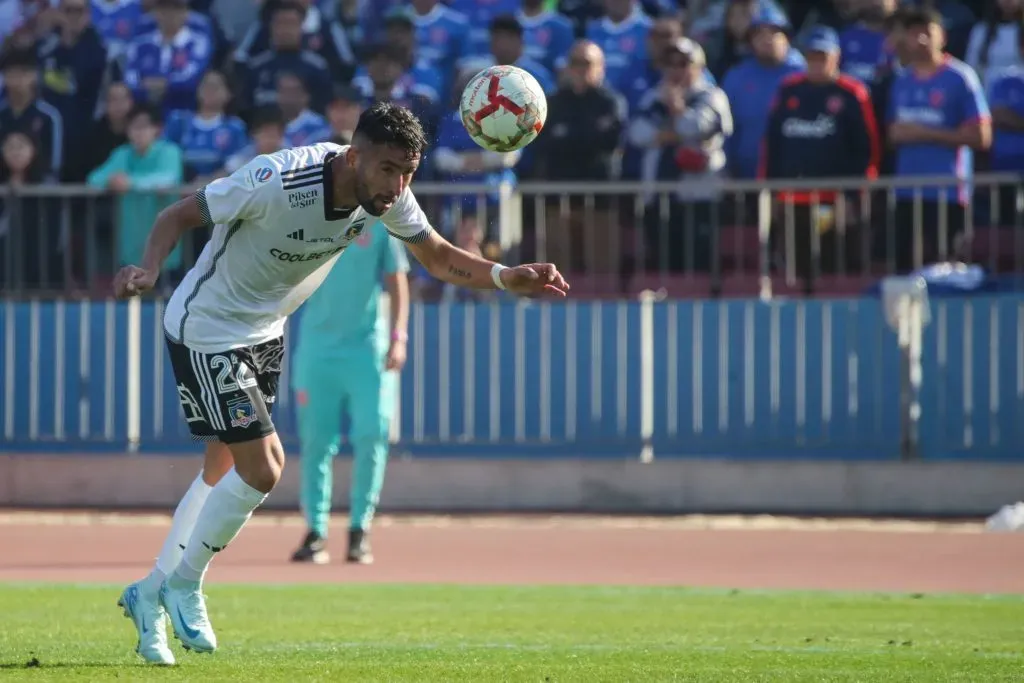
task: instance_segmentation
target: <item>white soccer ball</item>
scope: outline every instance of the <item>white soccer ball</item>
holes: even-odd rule
[[[497,152],[510,152],[521,149],[532,142],[541,132],[547,118],[547,104],[546,97],[538,81],[527,71],[511,65],[501,65],[486,68],[471,78],[462,93],[460,104],[460,113],[464,126],[473,140],[486,150]]]

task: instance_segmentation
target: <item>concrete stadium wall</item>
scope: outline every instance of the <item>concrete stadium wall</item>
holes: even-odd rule
[[[432,458],[424,460],[395,460],[390,464],[382,499],[382,511],[449,512],[566,511],[596,513],[781,513],[932,516],[970,516],[988,514],[1003,504],[1024,498],[1024,464],[948,462],[928,463],[808,461],[731,461],[700,459],[673,459],[644,464],[637,461],[582,460],[450,459]],[[173,508],[198,471],[198,458],[185,456],[31,455],[0,455],[0,506],[26,507]],[[298,464],[293,458],[280,485],[267,502],[268,509],[298,509]],[[348,459],[336,459],[335,506],[345,508],[349,482]]]

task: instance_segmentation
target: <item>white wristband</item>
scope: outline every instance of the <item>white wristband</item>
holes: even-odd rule
[[[506,288],[500,277],[501,272],[507,267],[497,263],[495,263],[491,270],[492,279],[496,287],[501,290],[505,290]]]

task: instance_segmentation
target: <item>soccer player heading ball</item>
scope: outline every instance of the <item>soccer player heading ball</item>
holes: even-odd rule
[[[525,296],[565,296],[569,286],[552,263],[504,267],[456,248],[433,230],[409,187],[427,143],[420,123],[409,110],[390,103],[377,103],[362,114],[350,146],[322,143],[259,156],[227,178],[218,179],[162,212],[152,227],[141,266],[126,266],[115,276],[115,293],[120,299],[137,295],[154,287],[163,262],[186,230],[213,225],[212,236],[199,259],[170,298],[163,322],[183,414],[195,439],[207,442],[203,468],[175,510],[172,527],[150,576],[126,587],[118,603],[138,629],[138,653],[151,663],[175,663],[166,637],[165,615],[186,649],[211,653],[217,645],[202,593],[203,577],[215,553],[226,548],[280,479],[285,457],[271,418],[284,351],[284,322],[322,282],[343,251],[364,231],[384,229],[401,240],[435,278],[476,289],[501,289]]]

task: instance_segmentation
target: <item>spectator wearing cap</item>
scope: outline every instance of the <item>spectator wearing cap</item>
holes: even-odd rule
[[[881,75],[885,72],[894,58],[894,54],[887,44],[887,23],[896,10],[897,0],[866,0],[865,5],[858,14],[856,22],[842,30],[840,34],[841,68],[842,72],[860,80],[871,89],[872,96]]]
[[[473,54],[486,53],[489,49],[491,35],[488,29],[497,17],[509,15],[515,15],[520,9],[522,0],[449,0],[448,4],[452,10],[461,14],[467,18],[470,28],[464,54]]]
[[[671,55],[672,51],[667,49],[676,43],[684,34],[682,21],[675,17],[661,17],[653,22],[647,37],[646,51],[647,59],[643,62],[634,63],[632,71],[626,79],[623,94],[631,107],[637,106],[641,98],[659,82],[663,76],[667,56]],[[717,81],[706,66],[704,76],[707,82],[717,85]]]
[[[876,121],[866,86],[855,78],[839,73],[840,47],[838,34],[831,28],[823,26],[810,29],[805,35],[802,46],[807,63],[807,72],[789,75],[779,88],[768,121],[763,147],[760,177],[772,180],[798,178],[876,178],[878,173],[880,150]],[[854,219],[855,209],[838,193],[825,187],[819,192],[782,192],[777,197],[783,219],[773,227],[772,238],[776,245],[784,245],[786,261],[804,281],[808,292],[812,291],[817,272],[834,273],[839,267],[845,272],[855,266],[854,259],[860,253]],[[846,210],[836,211],[841,204]]]
[[[574,36],[572,23],[564,16],[550,9],[545,8],[544,0],[522,0],[521,8],[515,16],[523,28],[524,55],[543,65],[553,74],[565,60],[573,44]]]
[[[252,113],[248,130],[250,137],[249,143],[238,153],[229,158],[225,165],[225,170],[228,174],[233,173],[257,156],[272,154],[286,147],[285,134],[285,121],[284,116],[279,107],[275,105],[258,108]]]
[[[417,56],[438,71],[441,84],[441,101],[447,101],[456,75],[457,61],[467,53],[470,27],[467,17],[436,0],[410,0],[411,17],[415,26],[415,33],[417,48]]]
[[[342,85],[337,88],[332,99],[327,108],[327,118],[331,132],[330,141],[336,144],[343,145],[350,144],[362,109],[361,103],[362,98],[357,90],[350,86]]]
[[[536,140],[539,174],[544,180],[576,182],[585,181],[606,182],[612,178],[615,155],[620,145],[626,121],[626,105],[623,97],[603,84],[604,59],[599,47],[590,41],[581,40],[574,45],[570,53],[563,83],[548,102],[548,116],[544,134]],[[558,263],[567,272],[587,271],[592,274],[611,274],[618,269],[622,241],[606,194],[596,197],[592,209],[585,208],[582,196],[572,196],[566,206],[560,198],[550,197],[546,211],[546,234],[542,236],[546,250],[543,259]]]
[[[552,94],[555,89],[555,80],[551,73],[541,64],[525,55],[524,46],[524,31],[522,26],[513,14],[499,15],[491,22],[489,50],[484,54],[473,55],[460,60],[457,70],[461,79],[484,68],[496,65],[513,65],[523,69],[534,76],[546,94]]]
[[[769,11],[763,11],[752,19],[749,35],[753,56],[729,70],[721,86],[728,97],[734,116],[734,133],[726,142],[726,154],[729,171],[733,178],[749,179],[757,177],[760,149],[771,104],[781,82],[788,76],[805,70],[805,61],[799,53],[792,49],[787,34],[788,22],[784,15]]]
[[[41,40],[38,46],[38,56],[42,66],[42,90],[44,98],[57,108],[65,125],[63,157],[67,158],[88,139],[89,125],[93,120],[107,66],[107,51],[99,35],[91,24],[89,0],[61,0],[59,7],[58,28]]]
[[[404,72],[399,78],[402,89],[425,99],[434,108],[447,99],[440,72],[424,60],[417,57],[417,51],[415,27],[409,13],[403,10],[397,10],[385,18],[384,39],[382,43],[371,47],[371,57],[375,55],[380,45],[385,45],[395,56]],[[357,90],[367,93],[372,92],[372,83],[366,66],[359,66],[351,83]]]
[[[298,44],[300,49],[319,57],[335,80],[347,82],[351,79],[357,65],[355,47],[351,42],[348,34],[338,21],[327,21],[319,8],[310,0],[269,0],[260,11],[260,21],[251,27],[234,52],[233,59],[237,65],[242,66],[270,50],[280,49],[273,38],[274,24],[277,20],[277,11],[280,6],[286,4],[293,7],[293,12],[299,12]]]
[[[23,132],[35,141],[36,151],[44,177],[49,180],[58,180],[62,169],[64,140],[64,123],[60,113],[54,106],[40,97],[39,78],[39,63],[33,50],[11,50],[0,60],[6,95],[0,106],[0,131],[6,132],[15,131]]]
[[[606,84],[621,93],[626,91],[629,77],[639,65],[647,61],[646,47],[652,21],[635,0],[605,0],[605,17],[591,21],[587,26],[586,37],[601,48],[606,60]]]
[[[321,112],[331,91],[333,82],[326,59],[314,52],[304,48],[302,27],[306,9],[303,5],[287,0],[283,0],[272,5],[270,21],[270,47],[251,59],[243,68],[246,99],[249,105],[259,107],[277,104],[277,78],[279,73],[287,72],[299,76],[311,97],[311,108]]]
[[[709,270],[711,257],[710,248],[713,232],[718,226],[716,207],[726,160],[724,150],[725,140],[733,133],[733,117],[729,101],[722,90],[706,81],[703,75],[706,64],[704,52],[694,40],[682,38],[668,48],[672,52],[666,59],[665,75],[658,87],[645,96],[633,118],[628,134],[630,143],[645,150],[642,175],[645,181],[679,181],[679,190],[670,198],[668,217],[662,214],[659,197],[650,198],[646,217],[647,264],[650,269],[680,271]]]
[[[990,112],[977,75],[968,65],[943,52],[945,37],[941,16],[931,10],[907,10],[903,16],[907,60],[906,69],[893,81],[888,114],[889,140],[896,150],[895,171],[897,176],[946,176],[959,179],[957,186],[897,187],[894,225],[895,234],[895,266],[903,273],[938,260],[953,256],[958,236],[965,230],[966,208],[971,198],[969,183],[973,151],[989,149],[992,135]]]
[[[277,79],[278,102],[285,121],[285,147],[298,147],[326,141],[331,137],[331,129],[326,119],[319,114],[310,110],[310,96],[301,78],[290,72],[278,72]]]
[[[196,105],[196,93],[200,81],[211,61],[213,48],[209,35],[185,26],[188,13],[187,0],[157,0],[154,10],[158,30],[132,40],[127,47],[124,80],[133,89],[136,101],[149,103],[162,107],[165,112],[177,109],[194,109]]]

